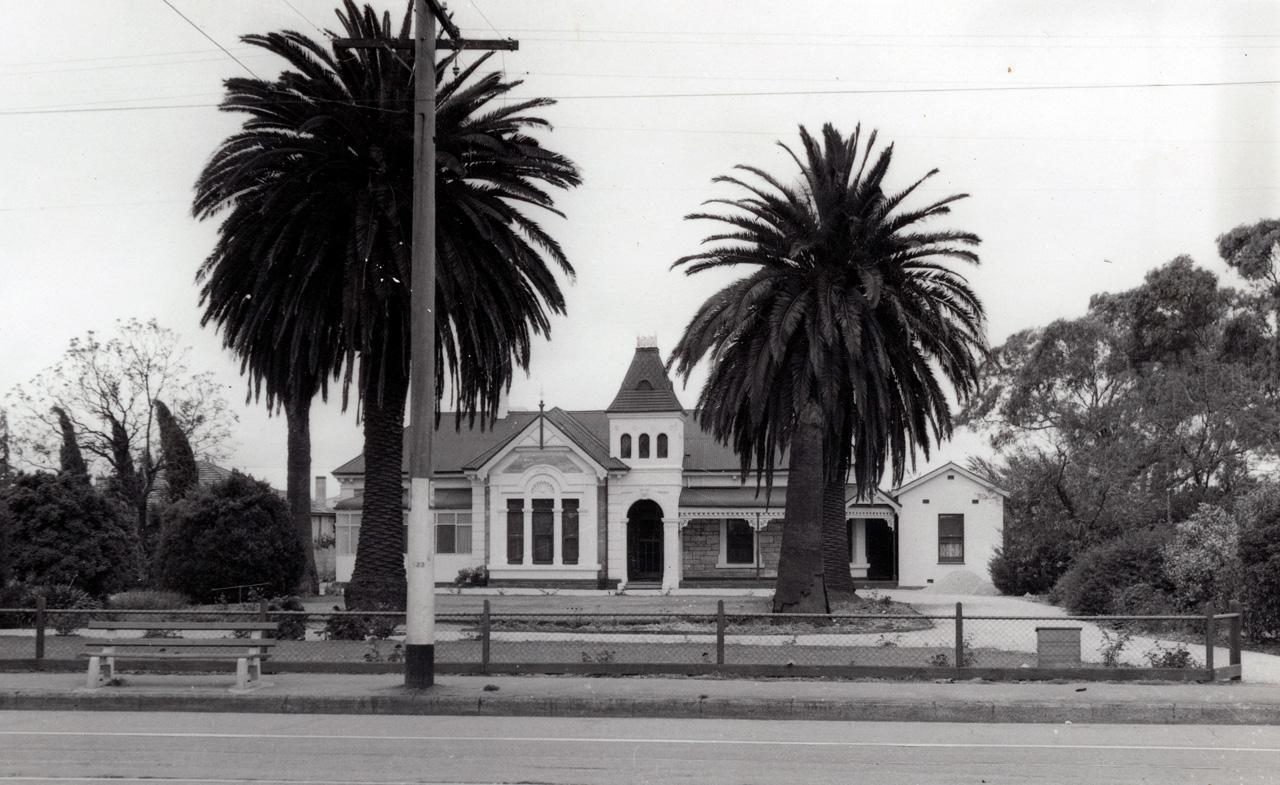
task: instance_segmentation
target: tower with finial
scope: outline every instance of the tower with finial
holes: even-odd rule
[[[680,468],[683,462],[684,448],[684,410],[675,392],[658,349],[656,335],[638,336],[636,350],[616,395],[606,411],[610,424],[610,453],[634,468]]]

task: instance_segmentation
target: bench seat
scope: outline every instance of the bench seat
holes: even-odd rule
[[[88,639],[83,642],[87,646],[107,646],[119,648],[131,647],[144,648],[151,647],[162,648],[205,647],[213,648],[224,647],[234,647],[243,648],[252,647],[263,648],[274,646],[276,642],[274,639],[260,638],[201,638],[197,639],[155,637],[151,638],[114,638]]]
[[[269,622],[195,622],[94,621],[86,626],[91,630],[107,632],[120,630],[178,632],[199,632],[222,631],[230,634],[247,633],[252,637],[186,638],[174,636],[150,637],[109,637],[85,639],[85,650],[79,655],[88,659],[88,687],[95,688],[104,685],[115,677],[115,659],[147,661],[235,661],[237,665],[236,690],[246,690],[261,683],[261,661],[269,658],[276,639],[264,637],[264,633],[277,629],[277,625]]]
[[[278,624],[271,622],[175,622],[170,621],[140,622],[101,621],[94,620],[85,625],[88,630],[154,630],[197,631],[224,630],[230,632],[236,631],[263,632],[276,631]]]

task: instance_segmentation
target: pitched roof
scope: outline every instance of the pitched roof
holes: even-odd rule
[[[639,346],[636,351],[617,394],[606,411],[613,413],[669,412],[682,412],[683,408],[678,399],[656,346]]]
[[[897,489],[894,494],[898,496],[928,482],[945,473],[959,474],[976,483],[1006,498],[1010,496],[1008,492],[1000,488],[990,481],[952,461],[948,461],[937,468],[911,480]]]
[[[432,445],[433,474],[454,474],[479,468],[537,420],[538,412],[511,412],[507,417],[498,419],[492,426],[481,429],[479,422],[470,428],[464,419],[459,428],[454,428],[453,413],[442,414],[440,426],[435,429]],[[592,459],[609,470],[624,471],[629,468],[625,463],[609,455],[608,443],[609,433],[608,420],[602,411],[581,411],[571,412],[555,407],[545,412],[546,419],[576,443]],[[362,453],[333,471],[335,475],[364,474],[364,457]],[[401,471],[408,472],[409,444],[406,438]]]

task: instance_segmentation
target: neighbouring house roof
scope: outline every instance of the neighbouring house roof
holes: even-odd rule
[[[952,473],[960,475],[1006,498],[1010,495],[1006,490],[1001,489],[989,480],[953,462],[949,461],[939,467],[911,480],[896,490],[895,495],[899,496],[904,493],[914,489],[933,480],[942,475]]]
[[[310,512],[312,516],[334,516],[336,499],[317,499],[313,498],[311,501]]]
[[[766,504],[766,492],[762,486],[758,491],[753,484],[743,487],[719,488],[714,487],[698,488],[685,487],[681,491],[679,502],[680,508],[703,508],[784,509],[786,502],[786,487],[775,487],[769,495]],[[872,502],[858,502],[863,504],[887,506],[897,508],[897,504],[878,490]],[[855,486],[849,484],[846,488],[846,503],[854,502],[857,495]]]
[[[197,474],[197,483],[199,487],[208,487],[228,479],[232,476],[232,470],[217,465],[207,460],[196,460]],[[159,501],[168,501],[168,485],[165,467],[162,465],[157,473],[148,496],[148,503]]]
[[[682,412],[683,408],[678,399],[656,346],[639,346],[636,351],[617,394],[606,412],[615,413]]]

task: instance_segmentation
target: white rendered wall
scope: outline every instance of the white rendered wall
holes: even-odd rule
[[[932,582],[937,583],[953,572],[968,571],[990,581],[988,564],[1002,540],[1003,516],[1003,498],[998,494],[958,472],[940,472],[937,476],[900,494],[898,500],[902,507],[899,517],[898,550],[899,582],[901,586],[925,586]],[[938,514],[964,514],[964,564],[940,564],[938,560]]]
[[[609,414],[610,432],[609,454],[627,464],[631,471],[611,475],[609,480],[608,529],[608,573],[611,581],[618,581],[624,587],[627,579],[627,514],[633,504],[642,499],[650,499],[661,507],[664,521],[678,520],[680,491],[683,485],[684,421],[682,412]],[[668,437],[668,452],[666,458],[657,458],[657,437],[660,433]],[[648,458],[639,458],[639,437],[642,433],[649,435],[650,449]],[[620,451],[622,434],[631,435],[631,458],[622,457]],[[665,563],[671,559],[668,553],[664,558],[664,569],[673,567]],[[679,567],[678,557],[673,566]],[[664,526],[664,544],[667,533]]]

